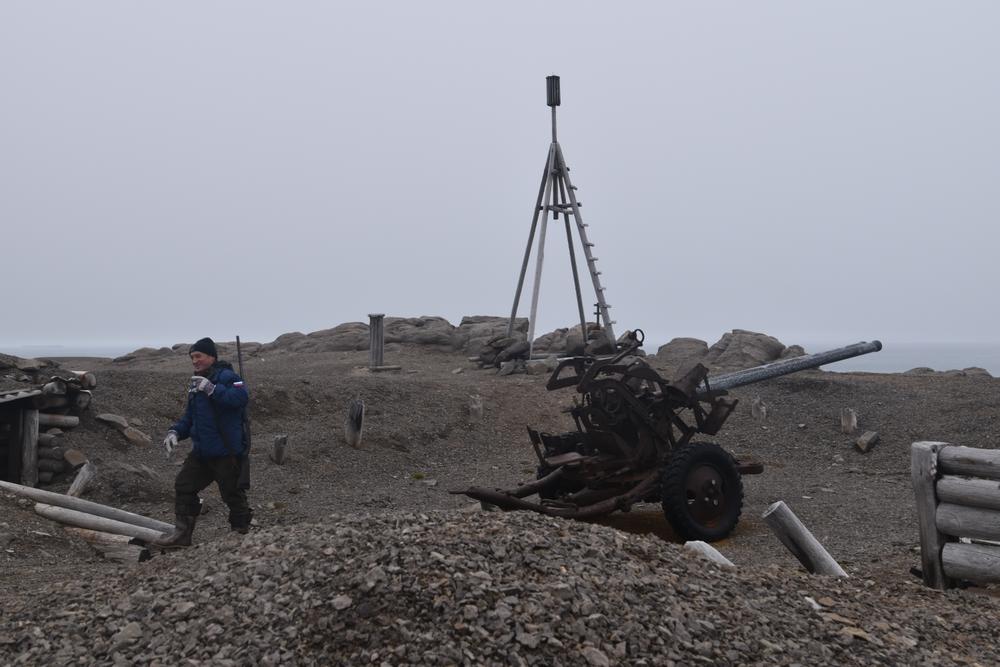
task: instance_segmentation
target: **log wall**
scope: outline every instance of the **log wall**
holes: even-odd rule
[[[933,588],[944,589],[954,587],[960,579],[978,582],[1000,582],[1000,543],[1000,509],[1000,451],[973,448],[937,442],[915,442],[911,449],[911,473],[920,529],[922,573],[925,584]]]

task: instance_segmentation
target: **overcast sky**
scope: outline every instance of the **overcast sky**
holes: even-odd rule
[[[0,203],[3,288],[0,345],[122,343],[161,345],[203,337],[268,341],[287,331],[313,331],[381,312],[399,316],[509,314],[550,135],[544,76],[562,76],[559,139],[572,172],[618,329],[640,327],[655,341],[690,335],[714,341],[727,329],[744,328],[772,333],[784,341],[999,341],[997,240],[1000,235],[1000,5],[989,2],[503,2],[7,2],[0,4]],[[565,236],[550,224],[537,333],[573,324],[576,314]]]

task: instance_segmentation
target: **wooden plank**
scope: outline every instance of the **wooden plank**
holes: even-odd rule
[[[847,574],[782,500],[772,504],[762,515],[763,519],[779,539],[810,573],[846,578]]]
[[[984,583],[1000,583],[1000,547],[977,544],[950,543],[945,545],[942,555],[942,559],[947,576],[954,579],[964,579]]]
[[[25,486],[34,487],[38,482],[38,469],[37,448],[39,428],[39,411],[34,409],[26,409],[21,412],[21,481]]]
[[[92,530],[134,537],[148,542],[162,538],[163,531],[159,531],[74,510],[40,503],[36,503],[35,512],[44,517],[63,524]]]
[[[28,487],[0,480],[0,488],[42,503],[68,508],[93,515],[148,528],[161,532],[173,531],[173,526],[167,523],[105,505],[53,492]]]
[[[985,540],[1000,541],[1000,512],[993,510],[970,507],[946,503],[937,506],[936,515],[936,521],[937,529],[942,533],[956,537],[965,537]]]
[[[936,492],[939,502],[989,509],[1000,510],[1000,481],[952,476],[944,476],[937,481]]]
[[[917,512],[921,547],[922,577],[927,586],[938,589],[948,589],[954,584],[945,576],[941,561],[941,550],[947,539],[938,528],[936,521],[937,498],[935,492],[935,481],[937,477],[939,452],[948,447],[947,443],[927,441],[913,442],[911,448],[911,478]]]
[[[279,435],[274,437],[270,454],[270,459],[280,466],[285,462],[286,458],[287,435]]]
[[[960,475],[1000,480],[1000,450],[992,450],[958,446],[949,446],[941,451],[938,456],[938,464],[942,473],[953,475]]]

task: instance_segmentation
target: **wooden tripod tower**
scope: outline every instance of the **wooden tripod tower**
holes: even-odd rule
[[[560,93],[559,76],[547,76],[547,105],[551,108],[552,128],[552,141],[549,148],[539,190],[507,330],[507,336],[512,335],[513,329],[534,239],[537,230],[539,234],[527,341],[532,344],[534,337],[539,293],[543,264],[548,215],[551,210],[553,220],[558,220],[562,214],[566,233],[582,334],[587,343],[587,327],[570,217],[572,217],[581,242],[596,297],[596,314],[599,324],[603,321],[603,332],[613,346],[616,340],[609,315],[609,308],[600,279],[601,272],[596,267],[597,258],[592,253],[593,243],[589,241],[577,198],[561,148],[557,140],[556,107],[560,105]],[[540,231],[538,223],[541,218]]]

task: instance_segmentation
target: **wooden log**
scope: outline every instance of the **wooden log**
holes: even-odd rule
[[[62,460],[54,460],[46,458],[39,458],[37,462],[39,473],[46,472],[54,474],[59,474],[65,472],[66,468],[65,462]]]
[[[684,548],[697,554],[700,556],[724,567],[731,568],[735,568],[734,564],[717,550],[706,542],[700,541],[689,541],[684,544]]]
[[[943,476],[938,481],[936,487],[937,498],[940,502],[996,510],[1000,510],[1000,485],[997,481],[953,476]]]
[[[949,543],[944,546],[942,554],[942,561],[946,575],[953,579],[962,579],[985,583],[995,583],[1000,582],[1000,547],[976,544]]]
[[[124,563],[138,563],[144,550],[142,546],[129,544],[131,539],[129,536],[96,531],[72,526],[64,526],[64,531],[87,542],[91,547],[105,558]]]
[[[94,389],[97,385],[97,380],[95,374],[89,371],[70,371],[79,381],[82,388],[85,389]]]
[[[38,479],[37,445],[40,419],[39,411],[32,409],[28,409],[21,412],[21,483],[30,487],[37,485]]]
[[[151,541],[161,538],[163,531],[159,531],[74,510],[36,502],[35,512],[44,517],[63,524],[98,531],[130,536],[146,541]]]
[[[85,493],[87,487],[97,474],[97,469],[93,464],[88,461],[79,469],[67,493],[68,496],[79,498]]]
[[[286,458],[287,435],[279,435],[274,437],[270,454],[270,459],[280,466],[285,462]]]
[[[80,411],[88,409],[92,401],[92,392],[88,390],[82,390],[75,395],[74,400],[76,409]]]
[[[39,414],[39,425],[48,427],[51,426],[62,428],[72,428],[78,426],[80,422],[79,417],[70,415],[43,414]]]
[[[948,538],[938,529],[936,518],[937,500],[935,492],[935,483],[938,473],[939,452],[943,449],[949,449],[948,443],[925,441],[911,443],[911,479],[917,511],[921,550],[922,575],[925,585],[938,589],[950,588],[953,584],[945,575],[941,561],[941,550]]]
[[[64,459],[64,451],[59,447],[45,447],[39,446],[38,451],[38,459],[47,459],[56,460],[62,462]]]
[[[63,395],[40,395],[34,397],[32,401],[35,408],[42,410],[48,410],[70,406],[71,402],[70,397]]]
[[[38,474],[38,482],[41,484],[47,484],[51,483],[54,478],[54,473],[50,472],[51,471],[40,470]]]
[[[938,464],[942,473],[1000,480],[1000,450],[990,450],[959,446],[949,446],[938,453]]]
[[[70,509],[100,517],[128,523],[162,532],[173,531],[173,526],[167,523],[105,505],[62,494],[32,488],[0,480],[0,488],[41,503],[49,504]]]
[[[772,504],[762,515],[764,520],[779,539],[810,573],[839,577],[849,576],[800,521],[782,500]]]
[[[44,447],[50,448],[56,446],[58,436],[48,433],[39,433],[37,441],[40,449]]]
[[[58,378],[54,378],[49,382],[44,384],[41,389],[42,393],[46,395],[65,395],[67,391],[67,383],[63,380]]]
[[[969,507],[947,503],[937,505],[936,516],[936,526],[941,533],[952,536],[995,541],[1000,540],[1000,512],[993,510]]]

